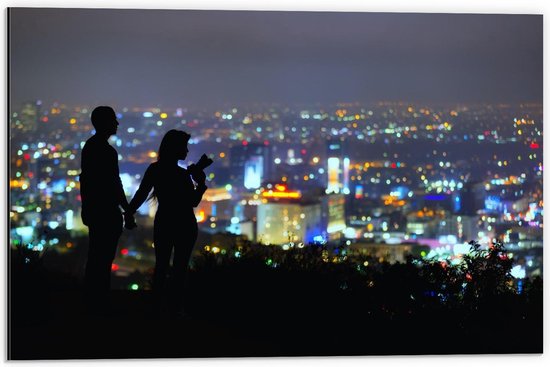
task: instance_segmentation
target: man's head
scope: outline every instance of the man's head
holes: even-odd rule
[[[98,134],[110,136],[116,134],[119,123],[118,123],[115,112],[112,107],[106,106],[98,106],[92,111],[91,118],[92,124]]]

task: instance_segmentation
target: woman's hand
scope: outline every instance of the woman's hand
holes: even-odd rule
[[[198,185],[203,186],[205,185],[206,176],[203,170],[195,169],[192,173],[192,177],[193,179]]]
[[[137,226],[133,213],[126,212],[123,214],[124,220],[124,226],[125,228],[130,230],[136,228]]]

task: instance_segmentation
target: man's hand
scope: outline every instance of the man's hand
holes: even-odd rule
[[[137,227],[134,216],[132,213],[125,212],[123,216],[124,218],[124,228],[131,230]]]

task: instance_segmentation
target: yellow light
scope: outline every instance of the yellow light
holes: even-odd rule
[[[224,158],[226,156],[224,152],[221,152],[219,155],[220,158]]]
[[[200,210],[198,214],[196,216],[197,222],[204,222],[205,220],[205,216],[206,218],[204,210]]]
[[[153,151],[150,151],[148,154],[149,157],[151,158],[155,158],[157,157],[157,153]]]
[[[275,186],[276,190],[283,192],[286,191],[287,187],[285,185],[277,184]]]
[[[71,118],[69,121],[70,124],[76,124],[77,121],[76,118]]]
[[[269,198],[289,198],[294,199],[302,197],[300,192],[277,192],[267,191],[269,192],[264,192],[262,193],[262,197]]]
[[[168,117],[167,113],[161,113],[160,116],[160,118],[165,119]]]

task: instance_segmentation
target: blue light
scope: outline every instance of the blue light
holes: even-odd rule
[[[316,244],[325,244],[326,242],[326,240],[324,236],[320,235],[317,235],[313,237],[313,242]]]
[[[143,117],[148,118],[153,117],[153,113],[151,112],[144,112],[143,115]]]
[[[446,196],[444,195],[427,195],[423,198],[426,200],[433,201],[441,201],[446,199]]]
[[[50,187],[51,187],[51,190],[55,193],[61,193],[65,191],[66,186],[66,182],[64,179],[60,179],[60,180],[53,181]]]
[[[455,212],[456,212],[460,211],[461,207],[461,200],[460,196],[456,196],[455,199],[454,208]]]

